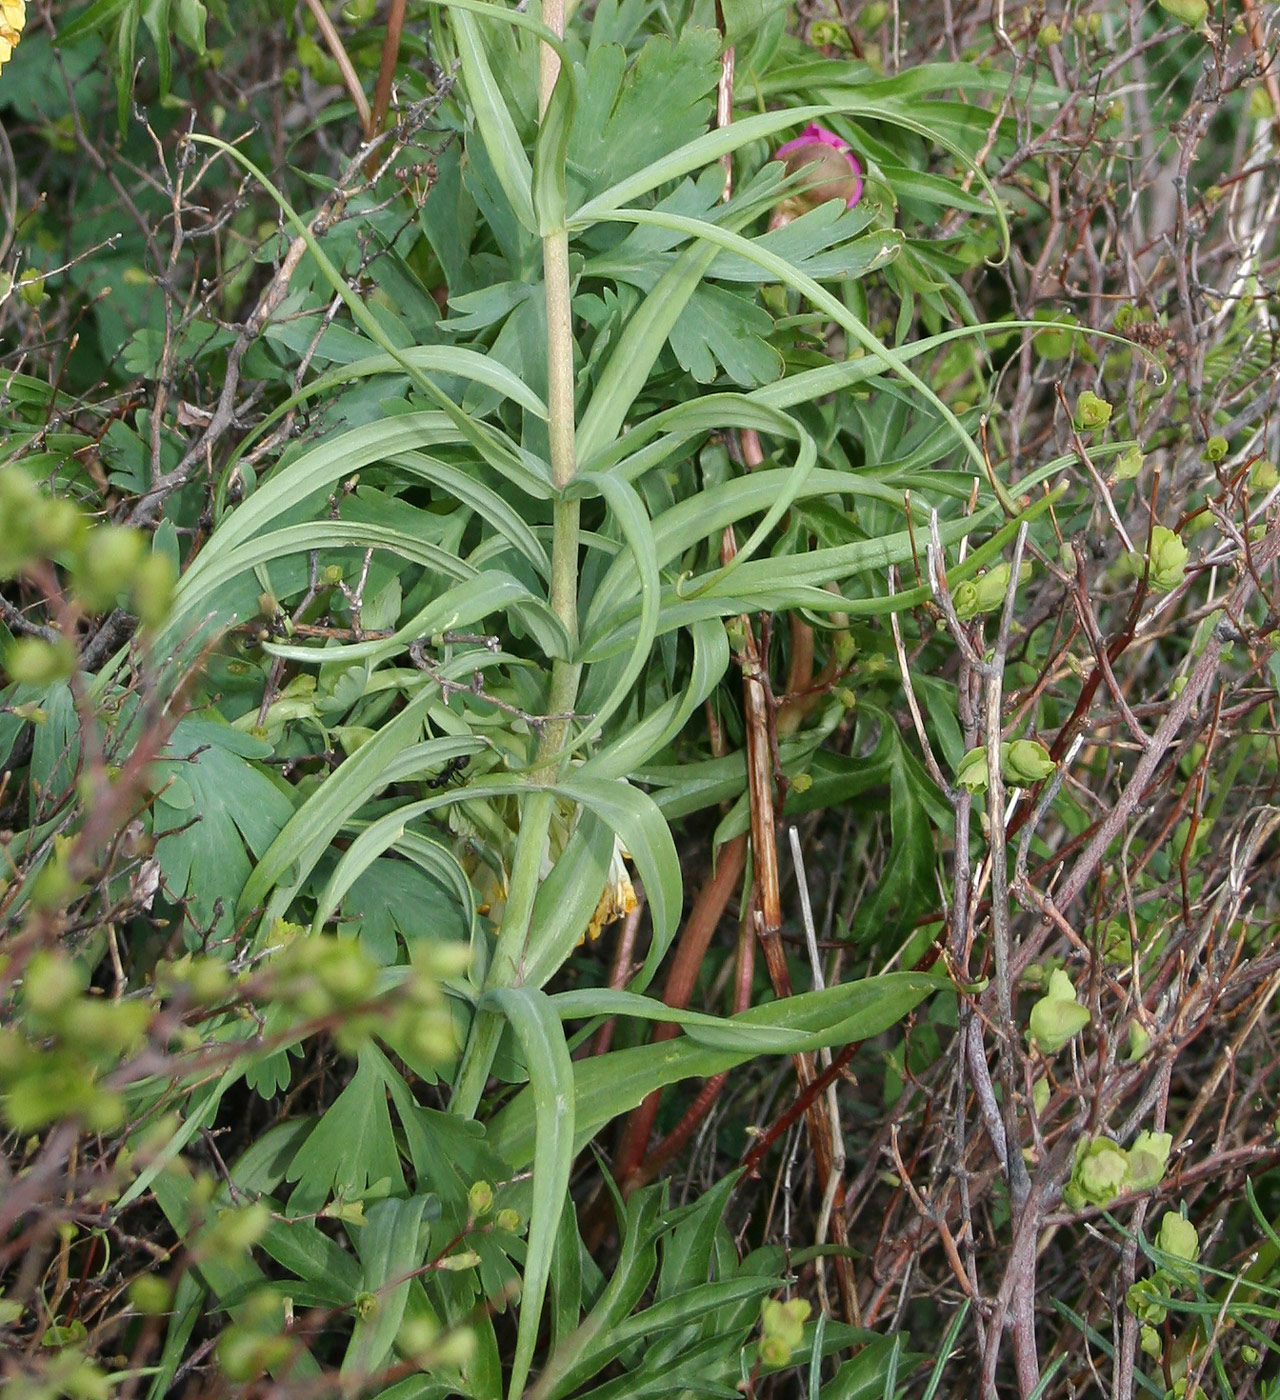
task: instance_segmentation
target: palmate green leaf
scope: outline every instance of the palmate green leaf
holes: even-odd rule
[[[562,64],[549,103],[540,121],[536,140],[532,180],[533,205],[539,233],[543,237],[563,230],[566,212],[566,160],[578,93],[575,66]]]
[[[654,211],[620,208],[598,216],[621,222],[631,222],[687,231],[691,236],[738,254],[756,263],[799,292],[845,330],[863,349],[921,394],[954,430],[959,444],[974,462],[977,472],[985,475],[985,461],[980,450],[954,413],[896,352],[878,339],[834,296],[811,278],[795,269],[789,263],[730,230],[705,221]],[[992,482],[998,492],[1002,489]]]
[[[361,1287],[361,1270],[354,1257],[327,1235],[310,1219],[281,1219],[273,1203],[273,1216],[260,1241],[260,1248],[279,1264],[315,1289],[329,1306],[340,1309],[350,1308]]]
[[[715,1241],[717,1232],[721,1227],[740,1175],[740,1171],[730,1171],[680,1214],[663,1240],[661,1268],[654,1301],[661,1302],[715,1278]]]
[[[797,1053],[868,1038],[896,1023],[926,997],[946,985],[945,979],[924,974],[892,973],[771,1003],[723,1020],[723,1036],[734,1037],[747,1032],[734,1048],[718,1048],[687,1037],[613,1052],[574,1063],[575,1150],[580,1150],[610,1121],[638,1105],[651,1091],[686,1078],[705,1078],[733,1068],[760,1053]],[[519,1170],[532,1158],[535,1118],[530,1091],[523,1091],[497,1115],[490,1129],[490,1146]],[[590,992],[559,995],[551,999],[558,1012],[567,1005],[575,1015],[593,1016]],[[651,1001],[653,1020],[680,1021],[683,1014]],[[768,1040],[768,1050],[757,1052],[747,1047]],[[789,1034],[784,1041],[776,1033],[780,1028]]]
[[[706,131],[719,74],[720,37],[714,30],[686,26],[675,40],[660,34],[649,39],[629,65],[621,45],[602,44],[591,49],[582,83],[583,97],[572,131],[569,152],[573,177],[572,199],[575,207],[610,184],[625,178]]]
[[[784,370],[782,355],[766,340],[775,326],[771,315],[750,298],[704,282],[696,291],[671,328],[668,340],[680,365],[701,385],[715,382],[718,362],[730,380],[747,388],[778,379]]]
[[[754,241],[816,280],[861,278],[897,257],[904,243],[903,234],[891,229],[865,233],[872,216],[863,206],[850,210],[838,199],[822,205],[775,229],[770,229]],[[647,227],[634,229],[617,247],[585,261],[584,276],[622,281],[648,292],[673,260],[683,238],[674,231]],[[692,216],[710,216],[718,200],[721,177],[719,167],[714,167],[695,185],[687,181],[655,207],[661,210]],[[777,280],[756,264],[730,253],[719,253],[706,272],[709,280],[764,285]],[[710,199],[700,198],[705,182],[712,187]]]
[[[665,153],[637,172],[624,178],[578,207],[570,218],[571,231],[586,229],[610,215],[616,210],[664,185],[701,170],[750,142],[766,140],[792,128],[800,128],[830,114],[833,109],[826,105],[811,105],[734,120],[730,126],[706,132],[674,151]]]
[[[218,1303],[235,1321],[246,1315],[246,1300],[270,1284],[267,1276],[250,1257],[248,1251],[235,1255],[223,1251],[202,1255],[199,1265],[200,1278]],[[170,1171],[157,1174],[151,1189],[155,1201],[180,1239],[188,1238],[208,1205],[195,1195],[195,1180],[186,1173]],[[293,1382],[305,1382],[321,1375],[321,1368],[309,1350],[301,1345],[285,1363],[272,1366],[271,1373],[278,1378],[286,1376]],[[257,1165],[278,1158],[281,1147],[297,1140],[297,1124],[286,1124],[269,1132],[261,1145],[266,1152],[253,1154],[252,1161]],[[238,1163],[231,1176],[241,1192],[255,1197],[272,1188],[241,1184],[245,1179]],[[213,1208],[222,1210],[233,1203],[225,1184],[214,1197]]]
[[[231,1170],[231,1179],[237,1189],[252,1197],[270,1196],[283,1179],[292,1157],[311,1129],[311,1120],[294,1119],[268,1129],[237,1160]],[[196,1274],[189,1271],[179,1279],[164,1345],[146,1400],[161,1400],[168,1392],[196,1323],[202,1312],[208,1289]],[[186,1196],[171,1197],[168,1218],[175,1222],[184,1218]],[[230,1203],[230,1191],[223,1185],[213,1202],[222,1205]],[[121,1197],[126,1206],[135,1197]],[[161,1169],[158,1163],[152,1162],[155,1172]]]
[[[220,521],[214,536],[187,572],[199,578],[207,552],[216,544],[219,551],[236,547],[262,531],[281,516],[314,499],[321,499],[338,481],[370,465],[402,454],[419,453],[434,445],[459,441],[458,432],[447,416],[431,410],[393,416],[328,436],[276,471],[249,498]],[[431,462],[432,471],[445,470],[445,463]]]
[[[522,1045],[530,1075],[529,1089],[535,1116],[532,1197],[527,1253],[516,1345],[508,1390],[509,1400],[518,1400],[525,1388],[535,1351],[544,1298],[551,1269],[555,1233],[567,1194],[574,1153],[574,1115],[573,1066],[561,1026],[545,995],[531,988],[494,988],[485,994],[483,1005],[501,1012],[508,1020]]]
[[[469,573],[459,584],[440,593],[387,638],[322,646],[276,642],[263,642],[263,651],[286,660],[325,666],[364,663],[372,667],[404,652],[410,642],[451,630],[463,628],[505,611],[517,617],[544,649],[544,654],[551,657],[567,655],[568,647],[564,626],[541,597],[531,593],[524,583],[496,569],[470,574],[470,565],[461,566]],[[471,651],[442,668],[449,679],[497,665],[520,664],[522,659],[506,652]],[[380,537],[393,541],[393,551],[405,558],[431,566],[432,549],[394,532]],[[350,528],[351,538],[378,537],[378,528],[364,524]],[[282,534],[293,553],[303,535],[281,531],[265,538],[276,541]],[[280,556],[275,545],[255,552],[255,558],[272,559]],[[320,525],[297,529],[320,530]]]
[[[886,1337],[876,1337],[860,1350],[856,1356],[842,1364],[836,1374],[820,1391],[820,1400],[892,1400],[899,1391],[895,1381],[899,1372],[904,1370],[909,1374],[923,1360],[929,1359],[925,1353],[903,1351],[901,1335]]]
[[[718,568],[709,574],[664,587],[658,625],[659,634],[689,625],[697,618],[800,605],[820,611],[856,611],[863,600],[877,613],[917,604],[898,598],[851,599],[828,593],[825,601],[820,597],[824,584],[914,560],[919,550],[919,533],[905,530],[881,538],[811,551],[782,560],[745,560],[730,572]],[[712,537],[744,515],[769,511],[782,499],[824,494],[854,486],[858,478],[816,469],[798,483],[788,471],[763,471],[707,489],[665,512],[654,524],[653,532],[660,565],[665,565],[708,536]],[[584,628],[582,655],[587,662],[617,650],[629,638],[637,610],[626,594],[630,559],[617,560],[595,594]],[[985,525],[993,514],[990,509],[939,526],[944,543],[953,543]]]
[[[903,565],[914,560],[911,532],[902,532],[837,548],[788,556],[783,567],[770,560],[749,562],[722,585],[715,582],[691,599],[681,599],[679,588],[664,588],[658,634],[686,628],[698,619],[802,607],[820,615],[835,611],[857,616],[879,616],[920,606],[931,597],[927,583],[891,596],[850,597],[827,591],[818,580],[838,580],[870,571],[881,573],[891,564]],[[963,564],[947,570],[952,584],[974,576],[1004,550],[1015,535],[1021,521],[1038,519],[1061,492],[1037,498],[982,545],[968,554]],[[583,645],[588,661],[597,651],[607,655],[627,644],[636,623],[627,614],[635,610],[620,608],[623,622],[610,636]],[[997,511],[993,505],[971,517],[948,521],[939,528],[944,545],[954,543],[990,521]],[[758,473],[739,483],[745,487],[757,478]]]
[[[340,921],[345,923],[353,917],[359,921],[361,942],[371,943],[374,960],[393,962],[396,934],[405,944],[412,958],[420,941],[439,939],[469,940],[474,936],[476,915],[474,890],[452,850],[431,835],[405,830],[394,847],[404,860],[378,860],[355,881],[343,900]],[[360,823],[349,823],[346,829],[358,832],[364,828]]]
[[[405,1185],[392,1128],[383,1079],[374,1056],[367,1050],[361,1050],[353,1078],[323,1116],[289,1163],[286,1179],[297,1183],[289,1199],[290,1213],[300,1215],[318,1211],[333,1195],[356,1199],[372,1185],[386,1180],[392,1192],[404,1195]]]
[[[795,416],[762,400],[765,389],[750,393],[726,392],[700,395],[668,409],[645,417],[599,455],[583,462],[583,472],[616,473],[633,482],[677,453],[690,442],[730,428],[747,429],[797,442],[810,435]],[[848,491],[855,492],[860,488],[860,479],[841,474]],[[788,385],[801,375],[781,382]],[[796,397],[794,403],[803,402],[803,397]]]
[[[377,1202],[366,1211],[366,1222],[358,1236],[363,1290],[375,1294],[378,1301],[368,1316],[358,1316],[339,1374],[351,1381],[374,1374],[387,1363],[404,1314],[410,1288],[410,1275],[420,1264],[419,1227],[432,1197],[418,1195],[405,1199],[391,1199]]]
[[[96,0],[93,4],[68,24],[58,26],[55,36],[57,47],[68,47],[110,23],[130,7],[131,0]]]
[[[249,761],[270,756],[271,746],[220,723],[188,716],[179,722],[166,748],[164,759],[155,765],[153,781],[159,793],[152,806],[156,853],[169,897],[188,900],[190,915],[200,929],[223,930],[251,873],[250,854],[262,856],[294,813],[289,797]]]
[[[173,0],[144,0],[141,11],[141,19],[148,29],[157,50],[160,90],[162,97],[169,92],[172,72],[172,57],[170,41],[170,12]]]
[[[392,760],[419,737],[427,708],[438,695],[438,687],[425,684],[400,712],[344,762],[296,812],[263,855],[243,889],[237,910],[241,917],[257,906],[290,870],[298,883],[306,877],[343,823],[389,780],[385,773]]]
[[[577,426],[576,445],[579,461],[586,466],[614,440],[679,318],[698,289],[714,257],[714,251],[695,244],[681,253],[627,322]]]

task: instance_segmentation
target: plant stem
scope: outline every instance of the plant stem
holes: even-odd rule
[[[552,661],[546,713],[558,716],[570,715],[577,698],[580,667],[576,660],[580,503],[563,495],[576,475],[574,356],[567,230],[563,226],[547,231],[542,240],[546,309],[550,464],[557,495],[553,509],[553,534],[549,601],[567,636],[567,655]],[[541,882],[555,800],[549,792],[538,790],[525,799],[512,865],[508,899],[485,986],[520,985],[536,897]],[[479,1104],[501,1033],[501,1017],[481,1010],[473,1023],[452,1099],[453,1112],[471,1117]],[[570,720],[561,717],[544,726],[533,776],[550,781],[564,748]],[[555,50],[543,43],[539,49],[539,113],[544,120],[560,68],[560,59]],[[543,0],[542,20],[559,37],[564,33],[564,0]]]
[[[396,65],[398,57],[406,5],[406,0],[391,0],[373,105],[366,129],[366,139],[370,139],[381,132],[388,112]]]

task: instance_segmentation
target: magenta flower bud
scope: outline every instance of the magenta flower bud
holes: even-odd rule
[[[860,201],[863,188],[861,168],[848,143],[837,134],[812,123],[797,137],[780,146],[774,158],[783,162],[789,176],[804,172],[804,183],[788,201],[801,213],[833,199],[842,199],[850,209]]]

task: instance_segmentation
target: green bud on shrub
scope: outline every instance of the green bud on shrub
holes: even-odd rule
[[[231,977],[224,962],[215,957],[196,957],[190,953],[170,963],[162,963],[157,970],[156,987],[161,996],[169,997],[182,992],[191,1003],[198,1005],[212,1005],[225,999],[231,990]]]
[[[1154,1242],[1157,1249],[1179,1260],[1194,1262],[1199,1256],[1200,1248],[1198,1234],[1193,1224],[1177,1211],[1169,1210],[1165,1214]]]
[[[1169,528],[1157,525],[1153,528],[1150,549],[1150,569],[1147,568],[1147,556],[1139,549],[1125,556],[1126,567],[1137,578],[1146,573],[1148,584],[1152,591],[1159,593],[1171,592],[1182,583],[1189,554],[1181,538]]]
[[[488,1182],[483,1180],[478,1180],[471,1185],[468,1195],[468,1204],[471,1217],[477,1219],[483,1217],[492,1209],[494,1201],[494,1193],[492,1185]]]
[[[1103,933],[1101,949],[1105,965],[1122,967],[1130,965],[1132,958],[1132,942],[1130,930],[1126,924],[1116,920],[1110,920]]]
[[[455,1327],[443,1336],[435,1345],[432,1352],[433,1365],[457,1369],[467,1366],[476,1353],[476,1336],[472,1329],[464,1327]]]
[[[1128,1149],[1129,1179],[1129,1190],[1147,1190],[1158,1186],[1165,1174],[1172,1145],[1172,1136],[1168,1133],[1154,1133],[1144,1129],[1137,1136],[1132,1146]]]
[[[1143,467],[1145,459],[1143,452],[1135,445],[1126,450],[1116,461],[1114,469],[1114,476],[1117,481],[1123,481],[1133,479],[1139,475]]]
[[[1129,1164],[1127,1155],[1113,1139],[1105,1136],[1082,1138],[1077,1145],[1075,1161],[1070,1181],[1064,1191],[1064,1201],[1075,1210],[1087,1204],[1105,1207],[1126,1190],[1129,1183]]]
[[[365,1214],[363,1201],[336,1201],[325,1210],[326,1217],[338,1220],[354,1227],[362,1227],[367,1223]]]
[[[151,1021],[151,1010],[145,1002],[137,1000],[115,1002],[97,997],[84,997],[73,1002],[60,1017],[59,1031],[68,1042],[90,1053],[122,1056],[133,1052],[141,1042]]]
[[[1051,1097],[1051,1089],[1047,1079],[1041,1075],[1033,1084],[1032,1095],[1033,1106],[1038,1117],[1043,1115]]]
[[[1061,969],[1055,969],[1050,976],[1046,995],[1035,1004],[1030,1013],[1027,1037],[1030,1043],[1045,1054],[1054,1054],[1063,1047],[1090,1022],[1091,1016],[1088,1008],[1078,1004],[1074,987],[1067,973]]]
[[[437,1267],[442,1270],[450,1272],[460,1272],[477,1267],[481,1261],[479,1254],[473,1250],[462,1250],[455,1254],[446,1257],[438,1261]]]
[[[780,1367],[788,1364],[794,1350],[802,1344],[804,1324],[810,1315],[811,1307],[807,1300],[795,1298],[788,1301],[766,1298],[761,1304],[761,1317],[762,1337],[759,1349],[760,1360],[766,1365]]]
[[[5,1075],[5,1092],[0,1104],[4,1119],[16,1133],[36,1132],[56,1122],[76,1120],[93,1132],[111,1132],[123,1122],[124,1110],[120,1095],[103,1089],[97,1084],[93,1070],[81,1057],[63,1049],[52,1049],[32,1054],[26,1063]]]
[[[1203,25],[1209,13],[1209,5],[1206,0],[1158,0],[1160,8],[1189,28],[1195,29]]]
[[[417,1359],[426,1357],[440,1335],[440,1325],[434,1318],[425,1314],[405,1318],[395,1338],[395,1348],[400,1355]]]
[[[37,307],[44,298],[45,286],[45,280],[43,276],[37,275],[28,275],[16,285],[18,292],[29,307]]]
[[[498,1212],[495,1218],[495,1224],[496,1228],[506,1233],[517,1234],[521,1232],[523,1225],[520,1215],[515,1209],[505,1208]]]
[[[1056,766],[1045,747],[1036,740],[1018,739],[1001,745],[1001,770],[1007,782],[1021,786],[1041,781],[1053,774]]]
[[[792,1357],[792,1348],[783,1338],[776,1336],[764,1336],[759,1345],[759,1360],[765,1367],[782,1368],[789,1365]]]
[[[1219,436],[1212,436],[1205,445],[1203,455],[1205,460],[1210,463],[1217,463],[1227,456],[1229,449],[1229,444],[1226,438]]]
[[[1249,1345],[1245,1345],[1241,1347],[1241,1357],[1247,1365],[1253,1366],[1258,1364],[1260,1354],[1257,1349]]]
[[[219,1367],[229,1380],[238,1383],[246,1383],[255,1380],[274,1368],[284,1366],[293,1355],[295,1347],[291,1339],[279,1334],[266,1334],[256,1328],[237,1324],[225,1329],[219,1338],[216,1351]]]
[[[1145,1055],[1150,1047],[1151,1037],[1149,1032],[1135,1019],[1129,1023],[1128,1032],[1128,1052],[1126,1057],[1128,1061],[1133,1062],[1141,1060]]]
[[[1075,426],[1081,430],[1093,431],[1102,428],[1110,421],[1113,410],[1112,405],[1091,391],[1086,390],[1078,397],[1075,412]]]
[[[1255,463],[1250,471],[1249,482],[1252,490],[1264,493],[1271,491],[1280,481],[1280,473],[1277,469],[1276,464],[1268,460],[1264,459]]]
[[[1160,1298],[1169,1296],[1164,1277],[1158,1273],[1151,1278],[1140,1280],[1131,1286],[1126,1295],[1127,1307],[1144,1323],[1153,1326],[1160,1326],[1167,1318],[1167,1308]]]
[[[1276,114],[1271,97],[1262,85],[1257,85],[1251,90],[1246,107],[1246,115],[1250,120],[1259,121],[1269,121],[1274,119]]]
[[[26,1009],[42,1025],[50,1024],[61,1015],[68,1005],[78,999],[87,986],[87,978],[84,968],[60,952],[41,948],[31,956],[24,971],[23,982],[23,1002]]]
[[[142,1274],[131,1283],[128,1290],[128,1295],[131,1306],[139,1313],[151,1316],[161,1315],[169,1311],[172,1299],[171,1286],[163,1279],[150,1274]]]
[[[55,836],[53,853],[40,869],[31,885],[31,900],[34,906],[41,909],[56,909],[66,905],[79,891],[82,885],[76,879],[71,866],[71,855],[75,838],[71,836]]]
[[[977,746],[964,754],[956,770],[956,781],[958,785],[971,793],[975,794],[986,790],[989,780],[986,752],[985,746]]]
[[[1159,1335],[1154,1327],[1144,1324],[1140,1330],[1140,1347],[1143,1353],[1158,1361],[1162,1354],[1162,1343]]]
[[[104,611],[115,605],[119,597],[131,590],[136,572],[145,552],[145,538],[138,530],[114,526],[101,526],[89,532],[84,538],[72,567],[72,582],[76,596],[90,612]]]
[[[1036,37],[1039,47],[1046,50],[1061,43],[1062,35],[1058,26],[1052,22],[1047,22],[1040,27]]]
[[[13,641],[5,648],[0,661],[10,680],[16,683],[44,688],[71,676],[76,666],[76,652],[71,643],[63,637],[50,641],[34,637],[23,637]]]
[[[201,1255],[229,1264],[236,1263],[262,1238],[270,1223],[270,1211],[266,1205],[256,1202],[243,1206],[227,1208],[219,1212],[214,1222],[201,1241]]]
[[[1067,312],[1048,312],[1035,315],[1034,320],[1047,320],[1053,323],[1033,335],[1032,346],[1040,358],[1051,361],[1066,359],[1071,353],[1078,337],[1071,327],[1077,324],[1075,318]]]
[[[1009,587],[1011,569],[1008,563],[1000,562],[975,579],[958,585],[953,596],[956,613],[962,620],[993,611],[1002,606]],[[1031,575],[1030,563],[1020,566],[1019,583],[1025,582]]]

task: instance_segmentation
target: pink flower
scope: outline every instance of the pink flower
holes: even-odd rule
[[[863,188],[861,167],[848,142],[833,132],[812,123],[797,137],[780,146],[774,158],[783,161],[790,176],[806,171],[806,180],[789,201],[801,212],[833,199],[843,199],[850,209],[860,201]]]

